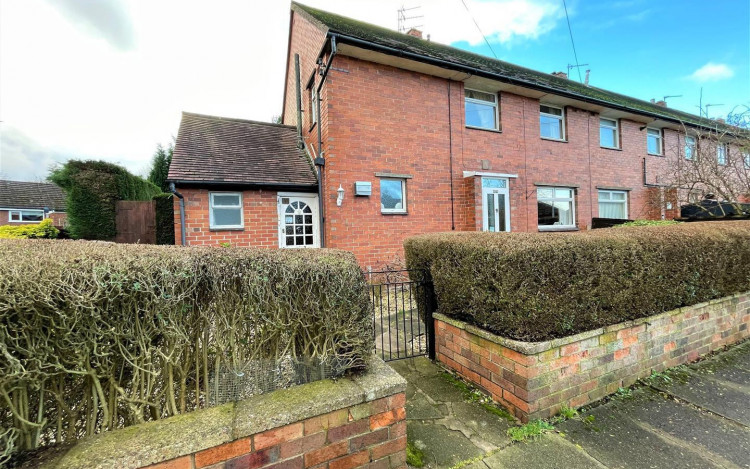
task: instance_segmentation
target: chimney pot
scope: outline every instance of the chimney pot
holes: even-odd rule
[[[419,31],[421,30],[414,28],[412,28],[408,30],[406,34],[417,38],[422,39],[422,31]]]
[[[568,77],[567,73],[561,71],[559,72],[552,72],[551,75],[552,75],[559,78],[567,79]]]
[[[649,100],[651,101],[650,102],[654,104],[656,103],[655,99],[653,98]]]
[[[667,105],[666,101],[662,100],[658,100],[660,101],[656,101],[655,104],[662,107],[667,107]]]

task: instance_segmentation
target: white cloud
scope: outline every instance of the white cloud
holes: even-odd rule
[[[32,180],[47,177],[47,162],[72,157],[102,159],[117,162],[138,173],[145,173],[157,143],[167,143],[178,130],[181,110],[266,121],[281,113],[288,36],[289,3],[285,1],[211,0],[3,0],[0,18],[0,119],[2,128],[15,129],[4,133],[0,150],[5,172],[19,178]],[[489,40],[499,42],[538,37],[551,29],[562,13],[559,0],[465,0]],[[484,41],[459,0],[433,0],[425,2],[415,23],[435,41],[450,43],[464,40],[476,45]],[[397,12],[404,0],[301,0],[307,4],[396,30]],[[32,144],[10,148],[9,140],[14,132],[30,137]]]
[[[689,77],[690,78],[696,81],[701,82],[717,81],[730,78],[734,76],[734,72],[727,64],[718,64],[711,62],[709,62],[692,73]]]

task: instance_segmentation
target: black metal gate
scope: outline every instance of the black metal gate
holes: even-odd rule
[[[376,351],[384,361],[389,361],[426,355],[434,360],[434,322],[431,315],[434,310],[434,297],[431,283],[421,280],[424,276],[408,270],[391,270],[387,271],[372,271],[366,273],[370,286],[370,296],[373,314],[373,327]]]

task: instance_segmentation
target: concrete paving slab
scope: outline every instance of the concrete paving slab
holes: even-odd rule
[[[605,467],[574,444],[555,434],[547,434],[535,440],[524,443],[516,443],[484,459],[484,462],[489,469],[516,469],[520,468],[529,469],[601,469]]]
[[[689,366],[691,370],[700,375],[704,375],[725,381],[729,385],[737,385],[750,393],[750,342],[746,343],[709,359]]]
[[[680,375],[680,379],[674,379],[669,382],[661,380],[655,380],[653,386],[663,391],[667,392],[698,406],[750,427],[750,392],[746,392],[742,389],[722,381],[711,379],[710,376],[688,372]]]
[[[677,467],[686,469],[693,468],[712,468],[721,466],[703,457],[698,447],[674,442],[657,434],[628,416],[626,410],[631,403],[614,401],[596,408],[588,414],[594,416],[594,422],[588,423],[578,420],[570,420],[559,424],[557,428],[565,433],[569,441],[581,446],[588,454],[610,468],[670,468]]]
[[[452,404],[453,418],[461,422],[464,427],[472,432],[472,438],[481,439],[495,447],[502,447],[510,444],[510,439],[507,435],[507,431],[511,424],[507,421],[492,413],[475,403],[466,402]]]
[[[408,440],[424,452],[424,459],[426,466],[431,468],[450,467],[459,462],[481,456],[485,453],[476,446],[460,432],[450,430],[442,425],[410,421],[407,428]]]
[[[421,392],[415,394],[410,398],[407,397],[406,406],[406,412],[407,420],[431,420],[443,418],[447,413],[440,410],[445,407],[431,404]]]

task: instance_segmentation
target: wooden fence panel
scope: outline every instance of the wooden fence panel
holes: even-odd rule
[[[114,242],[123,243],[131,243],[152,244],[156,244],[156,228],[155,219],[156,213],[154,201],[116,201],[116,224],[117,234]]]

